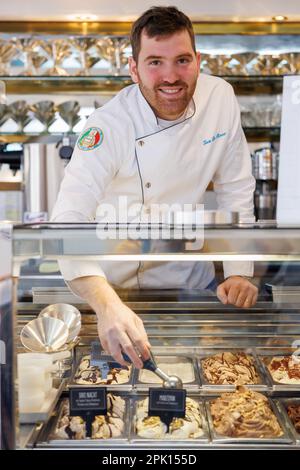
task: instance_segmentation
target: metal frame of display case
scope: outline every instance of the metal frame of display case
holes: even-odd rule
[[[37,223],[16,226],[14,232],[14,258],[19,261],[30,258],[61,259],[113,260],[134,261],[221,261],[225,260],[236,261],[300,261],[300,228],[296,226],[283,226],[259,223],[249,224],[224,225],[207,227],[185,226],[189,238],[183,239],[181,232],[182,226],[161,224],[156,226],[152,224],[151,229],[159,241],[159,245],[154,238],[145,244],[142,240],[148,240],[147,236],[143,235],[150,227],[145,224],[71,224],[49,223],[41,224]],[[128,237],[131,233],[132,245],[123,243]],[[84,244],[80,248],[82,254],[78,254],[78,245],[80,241]],[[176,238],[178,230],[182,238]],[[120,238],[116,240],[116,233],[120,234]],[[164,236],[168,232],[168,239]]]
[[[0,395],[0,449],[11,449],[16,446],[17,424],[17,413],[15,403],[15,370],[16,366],[15,343],[15,326],[16,316],[14,310],[14,281],[12,275],[12,227],[10,223],[0,222],[0,251],[1,255],[0,276]]]

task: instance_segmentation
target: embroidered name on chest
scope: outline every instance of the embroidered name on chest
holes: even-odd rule
[[[225,136],[226,134],[226,132],[222,133],[217,133],[210,138],[206,139],[205,138],[202,142],[204,146],[205,145],[213,143],[217,140]]]

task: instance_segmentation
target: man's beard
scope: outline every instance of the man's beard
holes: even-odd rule
[[[196,87],[197,79],[195,81],[190,87],[184,82],[180,81],[170,84],[165,82],[155,86],[153,89],[147,88],[139,78],[139,86],[142,93],[144,97],[147,101],[153,110],[156,116],[163,118],[166,114],[168,117],[168,119],[175,119],[179,117],[183,114],[187,107],[194,93]],[[159,93],[159,89],[164,87],[173,88],[181,87],[184,92],[178,99],[172,100],[164,99]]]

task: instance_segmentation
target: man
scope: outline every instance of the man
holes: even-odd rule
[[[130,74],[135,84],[123,90],[107,104],[93,113],[79,139],[70,163],[67,167],[52,219],[56,221],[94,221],[98,207],[109,204],[117,205],[120,197],[126,195],[130,204],[139,204],[141,216],[155,203],[171,204],[178,203],[200,204],[209,182],[213,180],[219,209],[239,211],[242,218],[252,219],[253,215],[253,194],[255,182],[251,174],[250,156],[241,126],[239,109],[231,85],[218,78],[199,74],[200,54],[196,53],[194,36],[190,20],[174,7],[154,7],[147,11],[134,23],[131,36],[132,56],[129,60]],[[98,331],[103,348],[123,365],[122,350],[128,354],[136,367],[143,366],[138,354],[147,359],[150,346],[142,321],[120,299],[110,284],[122,287],[180,287],[205,288],[214,281],[213,263],[117,263],[91,263],[63,262],[60,269],[72,290],[86,300],[98,315]],[[222,302],[241,307],[251,307],[257,300],[257,289],[247,278],[253,275],[252,263],[224,263],[225,281],[218,286],[217,295]]]

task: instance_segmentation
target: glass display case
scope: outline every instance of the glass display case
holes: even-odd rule
[[[16,361],[16,354],[26,352],[19,335],[29,322],[41,315],[41,311],[50,304],[70,304],[81,312],[81,329],[71,347],[70,367],[60,369],[60,381],[48,409],[41,412],[19,413],[18,399],[14,400],[15,389],[11,381],[10,396],[15,404],[17,437],[12,446],[30,448],[161,448],[277,448],[294,449],[299,447],[299,424],[300,368],[298,357],[300,341],[300,228],[257,223],[249,225],[214,217],[206,220],[204,227],[190,226],[183,235],[178,225],[159,225],[39,224],[14,226],[10,240],[12,244],[13,269],[11,275],[15,282],[14,310],[16,321],[15,335],[12,351]],[[62,279],[56,263],[66,261],[111,263],[112,269],[120,263],[134,262],[141,268],[149,262],[161,265],[171,262],[214,262],[217,282],[222,282],[222,262],[253,261],[255,266],[253,282],[259,287],[258,302],[250,309],[243,309],[220,303],[214,290],[190,289],[183,283],[180,289],[172,289],[162,280],[160,289],[118,289],[119,297],[143,319],[157,363],[170,374],[178,374],[187,392],[188,408],[185,418],[175,421],[167,433],[162,421],[147,418],[147,399],[149,388],[160,386],[160,381],[131,367],[127,374],[123,371],[121,384],[118,379],[100,383],[103,370],[97,371],[98,383],[91,383],[90,378],[95,371],[90,364],[91,345],[97,338],[97,325],[95,313],[85,302],[70,291]],[[70,389],[88,385],[97,388],[106,388],[109,395],[109,413],[114,417],[117,409],[117,422],[110,422],[108,417],[98,416],[93,425],[92,439],[87,437],[84,420],[69,416],[68,402]],[[233,427],[229,432],[225,397],[237,411]],[[251,402],[251,425],[242,417],[244,401]],[[262,410],[267,422],[261,421],[254,409]],[[60,345],[59,352],[67,350]],[[147,236],[151,227],[151,239]],[[6,372],[1,365],[1,374]]]

